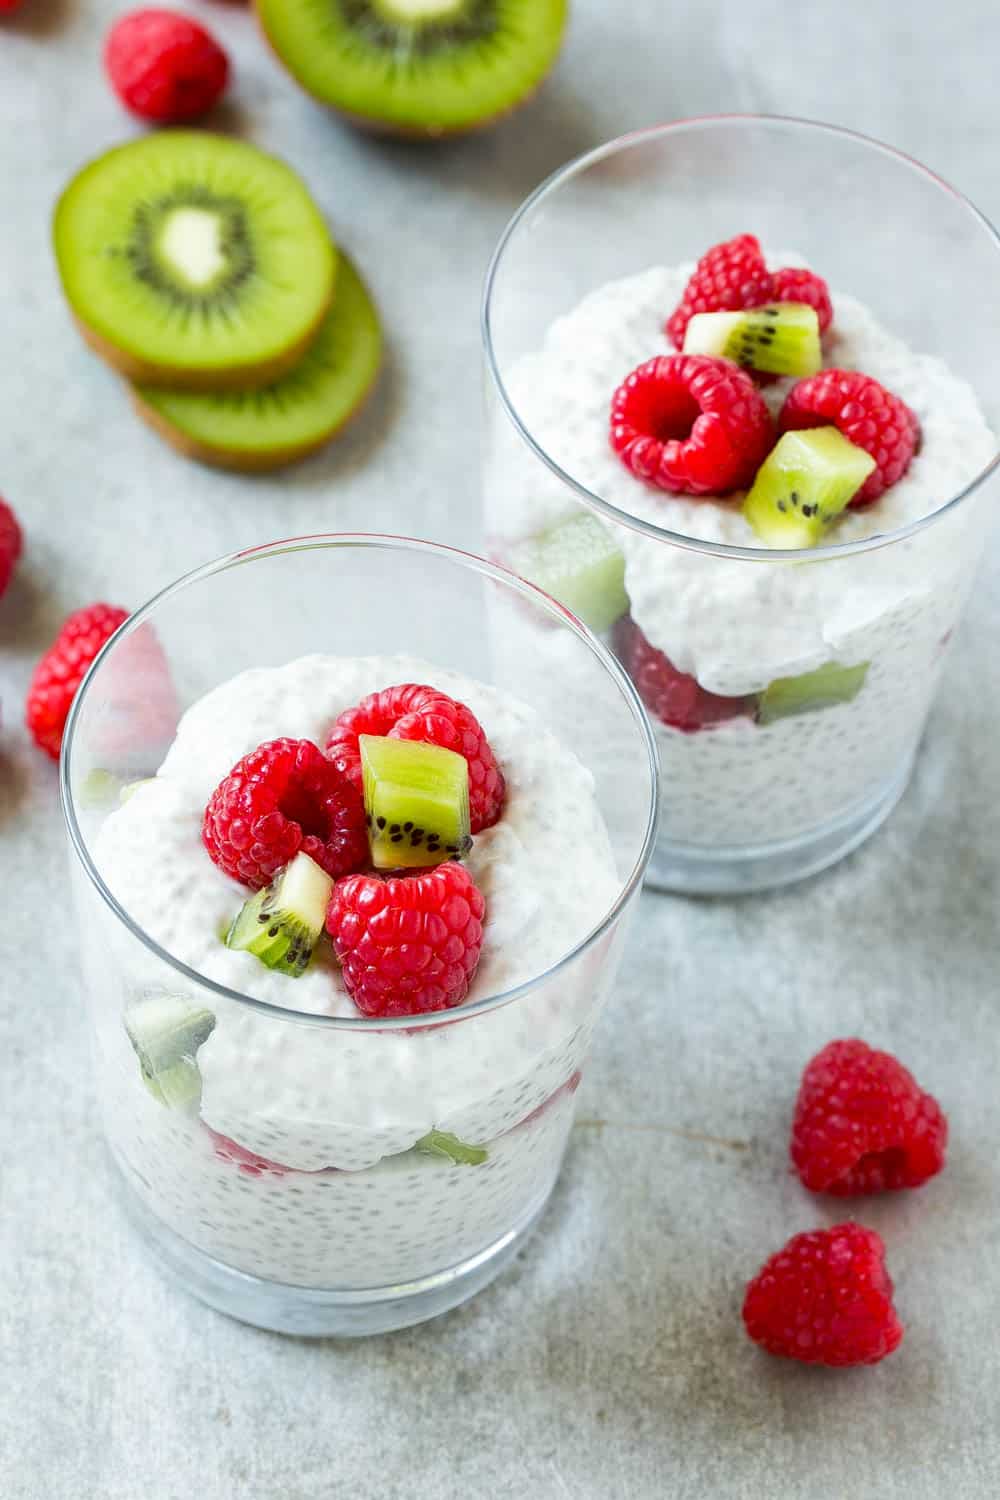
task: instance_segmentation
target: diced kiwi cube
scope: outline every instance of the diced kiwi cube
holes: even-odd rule
[[[376,869],[428,867],[463,855],[471,848],[468,774],[468,763],[462,755],[429,743],[384,737],[362,735],[359,739],[362,766],[364,798],[372,860]]]
[[[178,1109],[196,1109],[201,1097],[201,1077],[196,1058],[197,1051],[214,1029],[216,1019],[213,1013],[174,996],[154,996],[139,1002],[127,1010],[124,1019],[125,1028],[139,1061],[143,1081],[154,1098],[165,1106]]]
[[[746,368],[773,374],[803,377],[817,373],[823,363],[817,312],[804,303],[781,302],[750,310],[696,314],[690,318],[685,334],[683,352],[725,357]]]
[[[596,516],[583,513],[513,547],[507,561],[512,570],[556,599],[598,634],[605,631],[629,610],[629,602],[625,587],[625,559],[610,533]]]
[[[464,1142],[451,1133],[438,1130],[432,1130],[415,1143],[414,1149],[421,1153],[447,1159],[458,1165],[480,1165],[488,1159],[488,1151],[483,1147]]]
[[[250,952],[268,967],[293,977],[299,977],[305,970],[324,927],[327,908],[334,882],[319,865],[306,854],[300,852],[275,878],[270,885],[251,897],[236,916],[225,938],[226,947]]]
[[[774,681],[767,686],[759,701],[756,718],[758,724],[764,726],[786,717],[818,711],[852,701],[862,689],[870,666],[870,661],[853,666],[844,666],[831,661],[812,672]]]
[[[774,546],[791,549],[808,548],[820,543],[875,467],[875,461],[866,451],[848,441],[837,428],[831,426],[785,432],[759,470],[741,510],[759,537]]]

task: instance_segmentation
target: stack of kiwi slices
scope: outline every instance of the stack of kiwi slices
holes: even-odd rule
[[[137,409],[175,448],[204,462],[240,470],[268,470],[303,457],[326,443],[360,406],[374,383],[381,357],[381,333],[375,309],[355,268],[337,249],[305,185],[286,164],[245,143],[210,133],[171,131],[145,137],[107,152],[77,174],[59,199],[54,220],[55,253],[65,293],[85,341],[130,381]]]
[[[255,0],[260,22],[275,53],[306,91],[361,126],[394,134],[425,138],[465,132],[485,126],[513,109],[538,88],[557,56],[565,27],[569,0]]]

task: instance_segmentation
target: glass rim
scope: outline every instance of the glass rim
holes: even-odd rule
[[[487,367],[502,406],[516,433],[537,458],[592,510],[614,522],[659,541],[688,550],[730,559],[758,562],[816,562],[877,550],[906,540],[927,529],[962,505],[1000,465],[1000,443],[991,461],[960,490],[937,509],[904,526],[855,541],[810,548],[780,549],[721,543],[676,532],[617,507],[568,473],[540,444],[520,416],[502,377],[493,336],[493,297],[507,249],[526,218],[565,183],[606,159],[656,139],[720,125],[770,125],[835,137],[863,145],[913,171],[954,199],[1000,251],[1000,233],[990,219],[961,191],[911,155],[859,131],[806,118],[788,115],[732,112],[686,117],[632,131],[614,138],[574,158],[548,175],[522,202],[507,223],[494,250],[486,272],[481,301],[480,328]]]
[[[642,883],[655,844],[659,814],[659,759],[650,719],[630,678],[609,650],[569,611],[550,596],[501,565],[447,544],[382,533],[320,533],[282,539],[227,554],[187,572],[154,594],[114,632],[91,663],[73,699],[62,742],[59,769],[60,800],[71,847],[95,890],[107,907],[141,945],[173,971],[211,993],[275,1019],[354,1032],[410,1031],[454,1023],[496,1010],[528,994],[564,970],[596,944],[615,926]],[[511,988],[450,1009],[418,1015],[377,1018],[358,1016],[345,1017],[304,1011],[266,1001],[227,986],[199,973],[160,945],[127,912],[105,882],[94,861],[78,820],[69,769],[81,709],[104,661],[120,641],[151,619],[157,609],[189,586],[255,560],[300,551],[352,548],[412,552],[438,557],[499,583],[524,597],[559,624],[570,629],[615,682],[636,725],[650,769],[650,798],[639,852],[611,908],[574,946],[539,974]]]

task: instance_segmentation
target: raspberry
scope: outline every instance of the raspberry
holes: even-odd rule
[[[206,1129],[212,1141],[215,1155],[221,1160],[234,1164],[246,1175],[257,1177],[267,1174],[278,1176],[285,1176],[291,1169],[251,1151],[229,1138],[206,1125]]]
[[[727,697],[710,693],[701,687],[694,676],[680,672],[664,653],[655,648],[630,616],[626,616],[615,625],[613,638],[614,648],[634,683],[641,699],[650,712],[668,726],[688,732],[694,732],[731,719],[751,714],[756,704],[753,697]]]
[[[229,876],[259,890],[300,851],[307,854],[335,878],[368,864],[368,843],[362,798],[355,788],[311,741],[283,738],[261,744],[234,767],[213,792],[203,817],[202,838],[211,859]]]
[[[360,791],[362,782],[358,736],[363,734],[426,742],[461,753],[468,762],[471,828],[475,834],[493,825],[500,818],[506,786],[484,731],[470,710],[434,687],[405,683],[368,696],[356,707],[340,714],[327,740],[326,753]]]
[[[455,863],[447,863],[412,877],[383,879],[374,875],[354,875],[338,882],[331,897],[326,924],[342,966],[345,984],[357,1007],[364,1015],[381,1017],[419,1014],[457,1006],[465,999],[480,958],[485,903],[467,870]]]
[[[764,260],[759,241],[752,234],[743,234],[715,246],[702,256],[686,286],[680,303],[666,324],[666,331],[677,348],[682,349],[688,320],[696,313],[739,310],[761,306],[773,299],[773,282]]]
[[[22,0],[0,0],[0,13],[5,13],[15,11],[19,6]]]
[[[873,1049],[859,1039],[832,1041],[807,1065],[801,1081],[792,1128],[791,1157],[802,1183],[812,1191],[844,1196],[920,1186],[944,1167],[948,1124],[935,1098],[921,1090],[911,1074],[891,1054]]]
[[[772,416],[750,377],[729,360],[705,355],[675,355],[652,358],[632,372],[614,394],[611,409],[611,445],[631,473],[669,492],[718,495],[748,486],[775,440]]]
[[[801,268],[781,268],[773,274],[773,289],[770,300],[802,303],[813,307],[817,313],[820,335],[827,331],[833,321],[833,307],[826,281],[811,271]]]
[[[26,706],[26,725],[37,745],[55,759],[59,758],[64,727],[73,699],[85,673],[104,644],[128,617],[128,611],[101,602],[74,612],[65,621],[55,641],[36,666],[29,688]]]
[[[23,550],[23,536],[14,511],[0,498],[0,598],[4,594],[10,583],[17,563]]]
[[[217,102],[227,83],[229,68],[227,56],[207,30],[189,18],[167,10],[151,8],[137,10],[121,18],[110,30],[105,45],[105,67],[116,94],[131,111],[142,118],[159,123],[173,123],[193,120],[207,112]]]
[[[894,1351],[901,1342],[904,1331],[892,1304],[893,1285],[884,1264],[884,1245],[878,1233],[850,1221],[828,1229],[797,1234],[764,1264],[747,1288],[741,1314],[749,1337],[771,1354],[828,1366],[847,1366],[876,1363]]]
[[[920,427],[916,416],[905,403],[872,378],[859,372],[830,368],[798,382],[789,393],[778,418],[781,432],[832,424],[848,439],[875,458],[876,467],[850,504],[852,508],[862,507],[875,501],[906,472],[919,445]]]

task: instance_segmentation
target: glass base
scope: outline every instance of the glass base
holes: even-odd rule
[[[750,894],[793,883],[828,868],[863,844],[891,814],[906,788],[912,772],[915,756],[910,754],[896,774],[872,796],[833,822],[788,840],[759,845],[721,846],[709,849],[690,844],[672,843],[661,835],[653,854],[646,879],[646,887],[666,892],[694,895],[729,895]]]
[[[358,1337],[394,1331],[426,1321],[458,1306],[487,1286],[516,1256],[541,1219],[554,1186],[554,1182],[506,1234],[470,1258],[427,1277],[400,1285],[338,1291],[300,1287],[264,1280],[230,1267],[192,1246],[152,1213],[125,1180],[112,1156],[119,1194],[128,1218],[162,1272],[181,1289],[221,1313],[261,1329],[307,1337]]]

